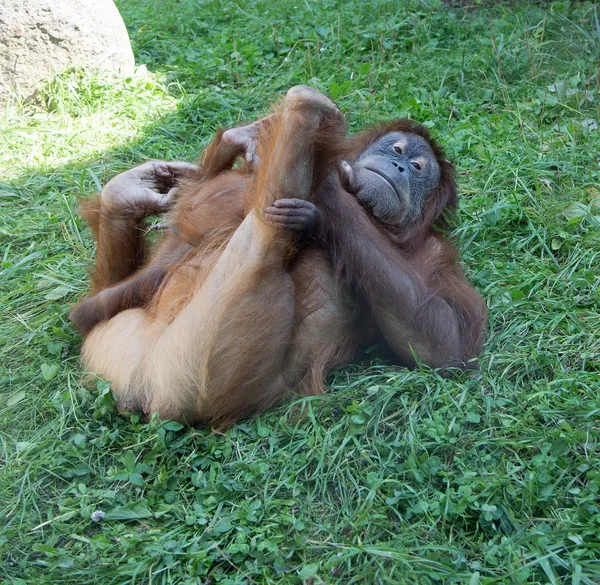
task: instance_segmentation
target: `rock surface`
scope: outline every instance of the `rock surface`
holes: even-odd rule
[[[134,59],[125,25],[113,0],[0,0],[0,104],[12,96],[27,97],[32,94],[38,85],[55,71],[60,72],[70,67],[80,67],[105,70],[124,75],[133,74]]]

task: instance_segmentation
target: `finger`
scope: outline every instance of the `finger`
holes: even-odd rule
[[[305,213],[313,211],[311,207],[297,206],[289,206],[277,205],[274,204],[267,207],[275,212]]]
[[[154,179],[156,173],[154,161],[148,161],[121,173],[115,177],[115,179],[120,178],[139,182],[155,180]]]
[[[279,216],[277,216],[266,213],[264,216],[268,221],[274,223],[287,226],[290,225],[302,225],[302,226],[306,225],[306,221],[302,218],[286,218]]]
[[[288,207],[284,206],[282,207],[273,205],[266,208],[274,213],[287,214],[305,215],[309,215],[316,212],[316,208],[312,206],[308,207]]]
[[[185,171],[183,169],[194,171],[195,170],[199,170],[199,167],[186,162],[178,161],[167,162],[161,161],[154,161],[152,183],[151,187],[156,189],[164,194],[168,194],[167,192],[178,180]]]
[[[353,168],[347,161],[343,160],[340,164],[340,173],[343,185],[351,192],[357,192],[357,185],[356,176]]]
[[[175,200],[180,190],[176,187],[172,187],[162,198],[162,204],[164,205],[168,205],[172,204]]]
[[[305,218],[309,218],[312,214],[312,210],[307,209],[303,208],[296,209],[290,208],[279,208],[269,207],[264,210],[274,216],[294,218],[300,219]]]
[[[165,196],[165,195],[158,192],[150,188],[144,188],[143,193],[144,193],[143,197],[140,197],[140,200],[143,200],[157,204],[161,202]]]
[[[309,201],[300,199],[292,198],[281,198],[283,199],[276,200],[273,204],[274,207],[285,208],[312,208],[315,206]]]
[[[162,162],[154,162],[153,168],[155,175],[162,178],[171,178],[173,173],[168,168],[166,163]]]
[[[177,188],[172,188],[165,194],[158,193],[158,192],[148,188],[144,189],[145,196],[145,200],[152,203],[156,207],[156,211],[159,212],[166,211],[171,206],[174,201],[175,197],[177,193]]]
[[[200,166],[184,161],[169,161],[164,163],[170,172],[176,175],[184,173],[189,171],[196,172],[200,170]]]
[[[247,162],[252,163],[256,158],[256,146],[254,142],[251,143],[247,145],[246,151],[245,158]]]

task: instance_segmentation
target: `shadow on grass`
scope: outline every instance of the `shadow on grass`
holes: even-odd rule
[[[69,307],[85,291],[88,282],[87,269],[93,263],[93,239],[83,220],[77,216],[77,198],[98,191],[113,175],[148,159],[195,160],[218,126],[235,124],[243,109],[241,98],[228,98],[207,90],[193,97],[183,96],[177,102],[165,92],[159,96],[165,111],[149,123],[144,123],[136,133],[114,146],[98,152],[94,147],[94,124],[98,124],[99,142],[115,143],[118,132],[107,131],[113,116],[115,127],[127,127],[140,121],[127,114],[127,108],[139,108],[137,92],[132,90],[112,117],[111,103],[86,104],[88,116],[81,118],[57,115],[48,120],[48,128],[30,116],[19,119],[6,133],[21,133],[22,139],[13,136],[15,150],[24,146],[21,142],[30,142],[31,159],[70,158],[72,162],[54,165],[25,163],[26,169],[7,180],[0,180],[0,238],[2,287],[0,297],[3,314],[0,335],[5,342],[0,349],[0,391],[8,397],[25,391],[37,401],[45,394],[28,391],[55,378],[66,383],[70,363],[75,364],[79,349],[79,339],[67,320]],[[69,104],[63,100],[57,107],[66,110],[79,107],[76,99]],[[151,108],[153,99],[142,91],[143,106]],[[72,147],[71,140],[81,144],[81,149]],[[39,148],[45,155],[35,154]],[[38,119],[45,117],[37,111]],[[247,112],[250,119],[255,112]]]

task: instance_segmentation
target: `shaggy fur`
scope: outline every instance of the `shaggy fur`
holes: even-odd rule
[[[472,358],[481,350],[486,324],[486,304],[463,276],[455,247],[439,233],[444,211],[458,205],[453,169],[425,128],[409,120],[398,120],[350,137],[339,111],[321,100],[290,94],[259,134],[258,168],[248,163],[231,169],[241,152],[221,141],[221,131],[203,155],[201,170],[182,180],[179,197],[167,220],[171,227],[151,259],[147,261],[138,210],[132,210],[131,217],[104,217],[101,197],[86,204],[83,213],[90,223],[99,245],[91,295],[74,308],[71,319],[86,337],[83,352],[88,367],[111,380],[122,410],[155,412],[164,417],[225,426],[250,413],[262,411],[292,393],[314,394],[322,392],[325,374],[344,363],[361,347],[378,340],[389,347],[400,363],[413,366],[416,359],[436,367],[451,366],[472,367]],[[414,132],[429,142],[441,167],[441,179],[423,207],[421,221],[402,230],[377,222],[354,196],[343,189],[337,171],[340,160],[354,161],[376,139],[392,131]],[[289,197],[312,200],[320,211],[319,228],[307,239],[262,221],[262,211],[276,200]]]

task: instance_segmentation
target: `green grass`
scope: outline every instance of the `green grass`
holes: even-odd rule
[[[49,82],[37,103],[6,108],[0,117],[0,434],[0,581],[9,584],[363,584],[583,584],[600,583],[600,158],[600,130],[594,127],[600,107],[600,13],[590,2],[472,3],[476,8],[449,8],[438,1],[374,2],[119,0],[138,62],[149,70],[121,83],[72,71]],[[295,83],[309,83],[331,94],[349,116],[353,129],[388,116],[408,115],[429,125],[458,167],[463,205],[455,233],[470,278],[484,295],[490,310],[490,333],[479,371],[448,380],[429,370],[411,372],[367,359],[336,374],[326,397],[295,401],[219,435],[203,429],[187,430],[174,423],[127,421],[116,414],[107,384],[88,381],[79,364],[79,340],[67,321],[68,307],[85,291],[93,250],[91,235],[76,216],[76,196],[94,191],[117,172],[150,157],[194,159],[216,128],[266,112],[269,102]],[[92,511],[106,512],[102,522],[91,522]]]

